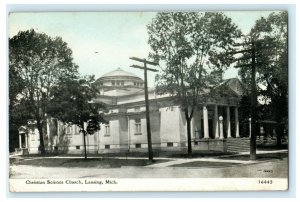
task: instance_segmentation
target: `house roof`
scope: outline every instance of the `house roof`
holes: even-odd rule
[[[216,90],[224,90],[224,88],[227,89],[231,90],[234,93],[239,96],[240,96],[244,93],[245,89],[243,85],[239,79],[237,78],[230,78],[225,80],[214,88]]]
[[[18,129],[19,133],[26,133],[27,129],[27,127],[25,126],[20,126]]]

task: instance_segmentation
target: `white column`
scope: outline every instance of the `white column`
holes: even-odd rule
[[[231,138],[231,128],[230,113],[230,108],[231,107],[227,106],[227,138]]]
[[[203,121],[204,125],[203,123],[204,127],[204,138],[209,138],[208,122],[208,117],[207,106],[204,105],[203,108]]]
[[[28,148],[28,136],[29,135],[25,134],[25,148]]]
[[[51,118],[46,118],[47,133],[47,138],[48,136],[47,141],[48,139],[47,143],[46,141],[47,145],[45,143],[45,146],[48,146],[46,145],[51,146],[51,142],[50,137],[51,133],[50,135],[51,130],[50,132],[50,126]]]
[[[202,125],[201,127],[202,123],[201,125],[202,114],[200,109],[199,112],[199,116],[200,122],[198,130],[198,137],[196,137],[200,139],[202,134]]]
[[[22,138],[20,132],[19,134],[19,147],[21,150],[22,146]]]
[[[128,153],[130,150],[130,119],[128,115],[127,118],[128,124],[127,122],[128,128],[128,135],[127,133],[128,137],[127,136],[128,139]],[[161,112],[160,111],[160,113],[161,113]],[[160,120],[161,122],[161,119]]]
[[[215,105],[214,110],[214,135],[215,139],[218,139],[219,137],[219,127],[218,112],[218,107],[219,106]]]
[[[50,137],[50,124],[51,120],[52,119],[48,118],[46,120],[47,124],[46,122],[47,128],[47,134],[49,140]]]
[[[249,118],[249,138],[251,138],[251,118]]]
[[[224,139],[223,128],[223,116],[220,116],[219,119],[220,123],[219,121],[220,131],[220,139]]]
[[[84,136],[86,144],[86,149],[88,155],[89,149],[89,137],[88,139],[89,134],[87,134],[87,129],[88,123],[86,122],[84,122],[84,130],[86,131],[86,135]],[[73,133],[74,135],[74,131],[73,129]],[[84,145],[84,142],[83,143]]]
[[[235,126],[236,134],[236,138],[239,138],[240,137],[239,132],[239,124],[238,111],[238,107],[236,107],[235,110]]]

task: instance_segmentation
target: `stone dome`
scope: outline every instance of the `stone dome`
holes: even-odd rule
[[[120,95],[123,90],[126,95],[131,92],[135,92],[136,90],[143,89],[144,87],[144,83],[143,79],[132,73],[125,71],[120,68],[119,68],[115,70],[107,73],[103,75],[95,81],[94,85],[97,87],[102,95],[111,95],[109,94]],[[115,92],[118,91],[118,93],[113,93],[111,92]]]
[[[132,77],[141,79],[138,76],[132,73],[128,72],[125,71],[120,68],[119,68],[115,70],[107,73],[101,76],[100,79],[103,79],[109,77],[109,78],[114,77]]]

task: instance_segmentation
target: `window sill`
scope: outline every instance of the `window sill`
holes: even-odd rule
[[[134,135],[142,135],[142,133],[134,133]]]
[[[109,137],[111,135],[109,134],[105,134],[104,137]]]

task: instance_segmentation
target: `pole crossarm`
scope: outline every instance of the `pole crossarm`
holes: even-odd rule
[[[252,45],[252,48],[248,49],[246,49],[238,51],[229,52],[228,54],[235,54],[240,53],[253,51],[251,50],[256,49],[260,50],[263,49],[267,49],[274,48],[275,46],[275,45],[271,43],[274,42],[274,38],[270,38],[272,39],[262,39],[249,42],[242,43],[238,43],[234,44],[235,47],[247,45]],[[257,46],[260,45],[262,46]],[[265,44],[266,43],[268,44]]]
[[[250,64],[243,64],[235,66],[233,67],[235,68],[244,67],[248,67],[254,65],[252,63]],[[256,62],[258,63],[253,63],[258,66],[261,65],[267,65],[270,63],[262,62]],[[274,62],[273,60],[272,62]]]
[[[137,65],[131,65],[130,67],[142,69],[146,69],[144,67]],[[158,72],[158,70],[150,68],[147,67],[146,70],[156,72]]]
[[[272,42],[276,39],[272,38],[268,38],[266,39],[260,39],[253,41],[241,43],[236,43],[232,46],[240,46],[252,44],[257,44],[263,42]]]
[[[251,49],[244,49],[246,50],[234,51],[226,53],[231,55],[240,53],[249,52],[253,50]]]
[[[148,61],[146,59],[142,59],[135,57],[130,57],[129,59],[141,62],[152,65],[156,66],[160,65],[156,62]]]
[[[245,56],[239,58],[233,59],[234,63],[236,61],[244,60],[248,60],[252,58],[250,57],[243,57]]]

